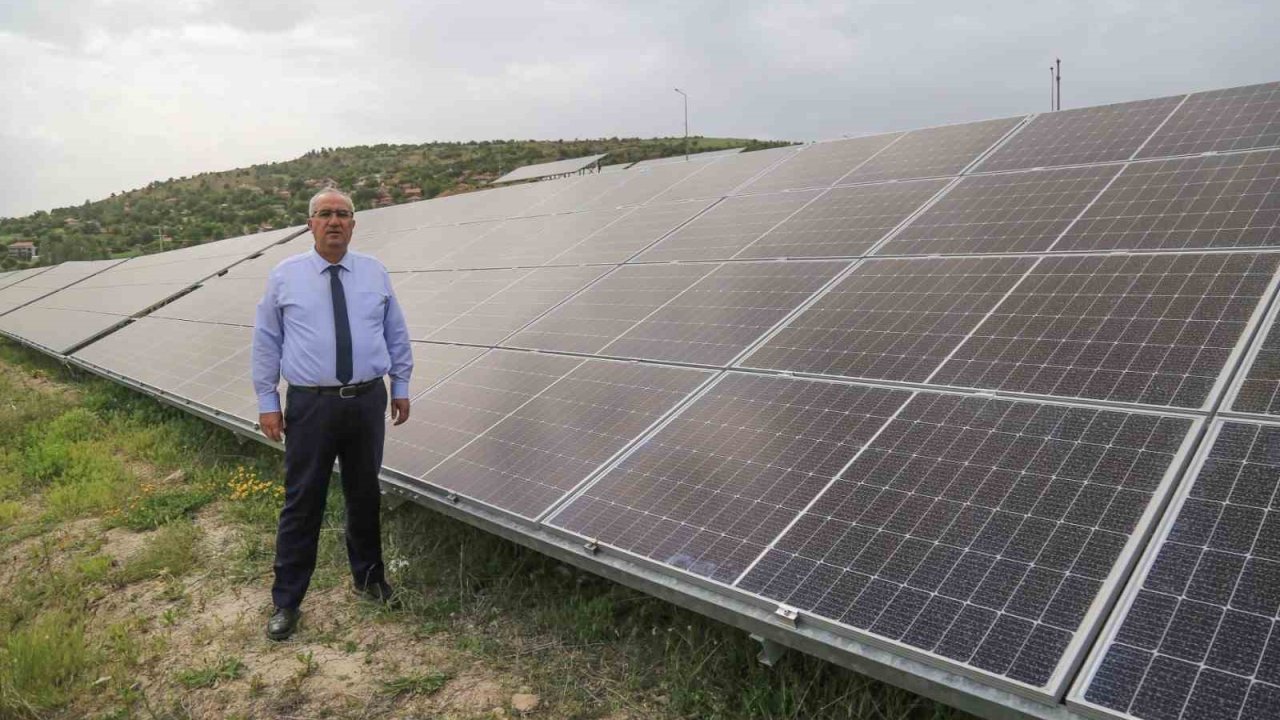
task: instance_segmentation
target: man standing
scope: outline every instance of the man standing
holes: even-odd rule
[[[266,630],[272,641],[291,637],[300,616],[299,608],[313,574],[329,479],[335,459],[339,460],[346,508],[346,545],[356,592],[384,604],[392,600],[392,590],[385,578],[381,551],[379,473],[383,450],[387,396],[383,375],[391,375],[391,418],[396,426],[409,418],[408,386],[413,364],[407,327],[385,267],[375,258],[347,250],[355,226],[354,207],[350,197],[334,188],[323,189],[310,200],[308,225],[314,237],[314,249],[284,260],[272,270],[264,296],[257,307],[253,345],[253,379],[259,406],[261,431],[277,443],[285,436],[285,499],[278,526],[272,595],[275,608]],[[282,374],[289,386],[283,415],[277,385]]]

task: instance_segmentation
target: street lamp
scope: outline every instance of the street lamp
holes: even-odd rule
[[[684,135],[685,157],[687,162],[689,158],[688,125],[688,97],[685,92],[678,88],[674,88],[675,92],[679,93],[684,98]]]

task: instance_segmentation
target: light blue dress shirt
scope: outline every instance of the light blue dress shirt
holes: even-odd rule
[[[292,386],[336,386],[336,340],[328,261],[313,250],[283,260],[270,274],[264,296],[257,306],[252,353],[252,376],[260,413],[277,412],[281,407],[277,386],[281,375]],[[348,251],[338,264],[347,306],[353,346],[352,384],[368,381],[391,374],[391,398],[407,398],[413,360],[407,326],[384,265],[369,255]]]

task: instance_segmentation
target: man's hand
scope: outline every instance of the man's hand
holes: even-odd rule
[[[281,442],[285,431],[283,415],[280,411],[275,412],[261,413],[259,417],[259,426],[264,435],[269,439],[276,442]]]
[[[393,426],[397,426],[402,424],[409,419],[410,411],[410,401],[406,398],[397,398],[391,400],[391,409],[390,416],[393,422]]]

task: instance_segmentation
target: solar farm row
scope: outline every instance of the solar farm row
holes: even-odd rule
[[[388,433],[385,473],[401,485],[513,523],[529,535],[569,540],[681,585],[790,617],[838,642],[845,637],[950,675],[942,683],[1029,717],[1271,718],[1280,708],[1280,497],[1276,490],[1280,452],[1280,229],[1280,82],[1169,98],[849,139],[533,183],[360,213],[353,245],[386,263],[409,322],[416,360],[413,419]],[[257,416],[248,363],[253,309],[273,265],[311,243],[294,228],[124,261],[81,263],[0,276],[0,332],[251,433]]]

